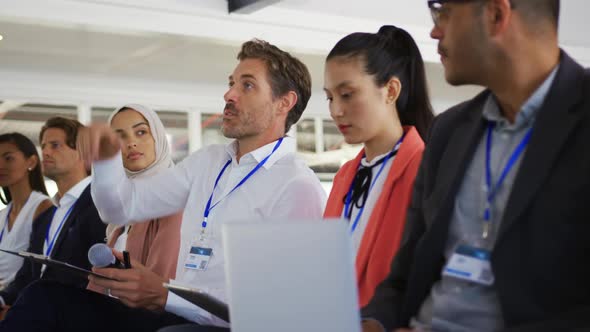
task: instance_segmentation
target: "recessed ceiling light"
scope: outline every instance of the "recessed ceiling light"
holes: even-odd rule
[[[3,36],[1,34],[0,37],[0,41],[3,40]]]

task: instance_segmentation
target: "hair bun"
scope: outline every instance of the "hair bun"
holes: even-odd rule
[[[388,39],[392,39],[393,40],[400,29],[395,26],[391,25],[384,25],[378,30],[377,34]]]
[[[384,25],[378,30],[377,35],[381,37],[385,44],[387,49],[394,49],[398,55],[402,54],[408,56],[411,54],[411,50],[414,42],[410,34],[405,30],[392,25]]]

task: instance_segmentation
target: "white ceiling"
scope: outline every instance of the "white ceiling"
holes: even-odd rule
[[[235,56],[242,42],[255,37],[265,39],[298,55],[309,67],[313,77],[315,95],[310,105],[325,113],[322,93],[324,57],[334,43],[343,36],[353,31],[376,31],[382,24],[395,24],[407,29],[417,41],[427,62],[429,78],[436,103],[441,108],[472,95],[477,88],[450,88],[444,82],[436,51],[436,44],[428,37],[431,23],[425,0],[370,0],[351,2],[339,0],[284,0],[248,15],[228,14],[226,0],[0,0],[0,34],[5,37],[0,43],[0,100],[88,103],[109,106],[132,100],[163,107],[219,109],[227,77],[235,65]],[[562,0],[561,37],[563,47],[582,63],[590,64],[590,40],[586,36],[590,24],[584,16],[586,0]]]

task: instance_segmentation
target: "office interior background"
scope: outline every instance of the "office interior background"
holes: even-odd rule
[[[361,147],[347,145],[331,120],[322,87],[325,55],[340,38],[354,31],[376,32],[381,25],[392,24],[406,29],[416,39],[426,63],[427,75],[435,113],[439,113],[459,102],[473,97],[481,88],[472,86],[452,87],[445,82],[443,69],[437,53],[437,43],[429,37],[432,24],[425,0],[376,0],[354,1],[330,0],[260,0],[237,11],[229,12],[227,0],[0,0],[0,133],[21,132],[38,144],[38,133],[45,120],[56,115],[75,118],[86,124],[96,121],[105,121],[113,109],[126,103],[143,103],[157,110],[165,125],[176,163],[204,145],[228,142],[219,130],[228,76],[237,63],[236,56],[242,43],[253,38],[264,39],[296,55],[309,67],[313,82],[313,93],[305,113],[289,134],[296,137],[298,151],[319,177],[328,192],[336,172],[342,164],[356,155]],[[560,40],[562,48],[585,66],[590,66],[590,44],[587,0],[566,0],[561,3]],[[50,195],[56,192],[56,186],[48,180]]]

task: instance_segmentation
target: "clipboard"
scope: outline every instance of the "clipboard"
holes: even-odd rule
[[[79,276],[87,278],[89,274],[90,275],[110,280],[115,280],[104,275],[87,270],[67,263],[56,260],[54,260],[47,256],[23,251],[21,252],[17,252],[8,250],[0,249],[1,252],[3,252],[21,257],[32,261],[41,264],[67,272],[76,274]]]
[[[229,313],[229,308],[227,304],[203,291],[202,290],[164,283],[163,286],[175,294],[196,305],[212,314],[229,323],[230,322]]]

